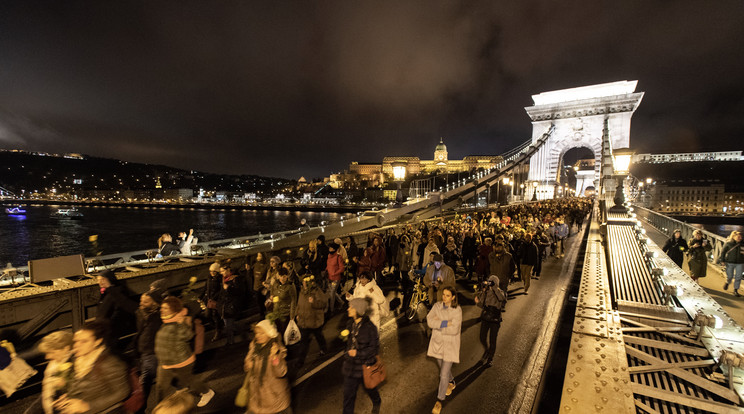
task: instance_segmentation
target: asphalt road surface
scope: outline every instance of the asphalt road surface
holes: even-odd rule
[[[463,307],[463,316],[460,363],[453,366],[457,387],[444,404],[443,413],[503,413],[507,411],[525,367],[529,364],[533,349],[545,320],[556,315],[546,315],[551,298],[566,288],[573,269],[563,263],[569,260],[580,241],[576,233],[572,233],[566,244],[566,255],[565,259],[549,258],[544,262],[541,279],[532,281],[529,295],[524,295],[522,282],[511,283],[509,290],[513,298],[509,300],[498,337],[497,349],[493,367],[487,368],[478,362],[484,351],[479,341],[480,311],[472,302],[473,281],[458,280],[460,303]],[[438,383],[438,369],[434,359],[427,357],[428,337],[423,323],[410,323],[402,317],[392,317],[383,322],[381,337],[381,356],[387,367],[387,381],[379,388],[382,399],[382,413],[429,414],[435,402]],[[294,377],[295,383],[292,394],[294,413],[325,414],[341,412],[343,395],[340,353],[344,345],[338,336],[346,324],[345,312],[334,316],[325,326],[325,334],[332,351],[324,358],[318,357],[317,346],[313,338],[306,363]],[[200,413],[238,413],[244,411],[233,406],[234,397],[243,380],[242,363],[248,347],[248,335],[234,345],[208,350],[200,357],[203,368],[202,376],[217,393],[209,405],[199,410]],[[37,395],[8,403],[0,409],[4,413],[22,413]],[[357,414],[371,411],[371,401],[360,387],[356,407]],[[389,297],[397,293],[391,290]]]

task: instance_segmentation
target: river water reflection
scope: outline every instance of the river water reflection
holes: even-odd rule
[[[157,238],[164,233],[169,233],[176,237],[179,231],[187,232],[191,227],[200,241],[210,241],[252,235],[260,232],[264,234],[299,228],[301,219],[305,218],[310,226],[318,225],[322,221],[336,221],[344,214],[332,213],[275,211],[227,210],[189,208],[157,208],[120,206],[98,207],[78,207],[85,217],[81,220],[58,219],[50,217],[60,206],[28,205],[26,216],[0,216],[0,269],[10,262],[16,266],[26,265],[29,260],[76,254],[91,255],[94,247],[88,237],[98,235],[97,247],[104,255],[123,252],[157,248]]]

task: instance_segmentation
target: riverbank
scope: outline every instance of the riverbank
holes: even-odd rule
[[[133,207],[167,209],[198,209],[223,210],[281,211],[318,212],[339,213],[351,213],[385,207],[381,205],[330,205],[289,203],[279,204],[252,204],[230,203],[202,203],[150,202],[132,202],[64,200],[29,199],[0,200],[0,205],[7,206],[22,204],[43,205],[106,207]]]

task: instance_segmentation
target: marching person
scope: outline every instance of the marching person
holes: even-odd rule
[[[483,282],[483,287],[476,294],[474,298],[475,303],[478,307],[482,308],[481,319],[480,340],[485,349],[481,359],[487,368],[492,367],[496,346],[497,337],[501,321],[501,312],[506,302],[506,296],[503,291],[499,288],[499,278],[493,274],[487,281]]]
[[[490,271],[491,275],[496,275],[499,279],[499,288],[508,296],[508,288],[509,282],[516,269],[516,265],[510,253],[506,252],[503,241],[497,241],[494,245],[494,249],[489,255]]]
[[[310,342],[311,332],[318,342],[321,357],[325,355],[327,351],[327,346],[322,329],[324,322],[324,314],[328,304],[327,296],[325,292],[317,286],[313,275],[308,274],[303,280],[303,284],[298,296],[297,311],[297,324],[301,331],[302,351],[302,361],[303,363],[308,351]]]
[[[712,251],[712,246],[704,236],[701,230],[698,229],[693,232],[693,238],[690,239],[688,243],[689,248],[688,255],[688,266],[690,270],[690,275],[693,280],[697,282],[699,278],[706,277],[708,260],[707,259],[707,252]]]
[[[148,398],[157,374],[158,362],[154,349],[155,345],[155,337],[162,324],[162,320],[159,312],[162,301],[161,295],[157,291],[153,290],[141,295],[139,307],[136,312],[137,324],[137,332],[135,335],[136,352],[139,358],[140,380],[143,390],[145,403]]]
[[[380,307],[386,303],[385,295],[377,284],[370,273],[371,272],[364,272],[359,275],[358,281],[353,290],[353,294],[347,294],[346,296],[348,301],[354,298],[370,298],[370,309],[368,309],[367,316],[379,331],[382,312]]]
[[[345,331],[348,335],[342,370],[344,378],[343,401],[343,414],[355,414],[354,410],[357,392],[359,385],[363,384],[363,366],[375,364],[379,349],[379,340],[378,331],[367,315],[370,304],[368,298],[354,298],[349,301],[348,311],[349,320]],[[377,388],[369,389],[364,387],[372,402],[372,414],[380,414],[381,398]]]
[[[719,261],[725,265],[726,273],[726,281],[723,288],[726,292],[733,278],[734,280],[734,294],[737,298],[741,296],[738,290],[741,283],[742,273],[744,270],[744,245],[741,232],[737,231],[733,231],[728,238],[721,251]]]
[[[668,239],[662,249],[677,266],[682,267],[684,259],[684,253],[689,249],[686,241],[681,234],[681,230],[675,229],[671,238]]]
[[[108,321],[94,320],[85,323],[73,336],[73,348],[74,354],[73,373],[67,384],[67,393],[61,396],[54,404],[55,409],[65,414],[92,413],[118,413],[123,412],[122,404],[130,393],[130,386],[127,377],[127,368],[125,363],[109,352],[104,340],[109,336]]]
[[[290,320],[295,319],[297,308],[297,291],[294,284],[290,282],[288,269],[281,267],[278,272],[278,277],[271,287],[271,294],[273,305],[273,312],[276,317],[275,323],[280,335],[283,335],[288,326]]]
[[[204,291],[201,298],[202,301],[206,307],[206,319],[212,323],[215,331],[211,341],[215,341],[219,339],[221,332],[222,317],[221,314],[222,310],[219,302],[222,289],[222,277],[220,273],[220,265],[217,261],[209,266],[209,276],[206,278]]]
[[[428,348],[427,355],[436,359],[440,369],[440,377],[436,402],[432,410],[432,414],[439,414],[442,408],[442,403],[448,395],[452,393],[456,386],[452,372],[452,365],[459,362],[462,315],[462,310],[458,305],[457,294],[453,286],[446,286],[440,289],[442,295],[441,300],[434,305],[427,316],[427,324],[433,330]]]
[[[203,407],[208,403],[216,393],[192,373],[196,357],[191,347],[190,341],[194,336],[191,318],[187,316],[187,309],[183,307],[181,300],[173,295],[164,299],[160,308],[160,315],[163,322],[155,337],[155,353],[159,364],[157,372],[156,385],[156,402],[159,402],[166,397],[173,379],[178,379],[179,385],[202,395],[196,406]]]
[[[429,266],[423,279],[424,283],[429,289],[429,296],[431,303],[442,300],[442,293],[441,288],[444,286],[452,286],[454,288],[456,282],[454,271],[451,267],[443,263],[443,256],[440,254],[434,254],[433,259],[433,266]]]
[[[246,373],[248,384],[248,400],[247,413],[256,414],[292,414],[290,405],[291,399],[289,382],[287,378],[287,365],[286,361],[287,351],[282,343],[277,330],[273,323],[268,320],[262,320],[254,326],[254,337],[249,346],[249,350],[244,361],[244,369]]]
[[[521,275],[524,286],[524,293],[527,294],[530,285],[533,269],[538,263],[539,250],[537,245],[533,242],[532,235],[526,232],[522,243],[520,246],[520,250],[519,254],[520,260]]]
[[[72,365],[70,361],[72,356],[73,334],[67,331],[56,331],[44,336],[38,346],[38,350],[44,354],[45,358],[48,362],[42,381],[40,396],[23,414],[51,414],[55,413],[53,404],[55,399],[66,386],[64,379],[66,372],[70,372]]]

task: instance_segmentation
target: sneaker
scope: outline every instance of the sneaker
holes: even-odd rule
[[[739,290],[734,290],[734,295],[737,297],[741,297],[741,294],[737,291]]]
[[[442,408],[442,403],[439,401],[437,401],[434,406],[432,410],[432,414],[438,414],[441,412]]]
[[[723,286],[723,290],[726,291],[727,291],[729,286],[729,282],[725,282]]]
[[[197,402],[197,407],[203,407],[207,405],[211,400],[214,396],[215,394],[214,390],[210,389],[208,392],[201,394],[201,397],[198,403]]]
[[[452,392],[456,387],[456,385],[454,381],[450,381],[447,387],[446,394],[446,396],[450,396],[452,393]]]

